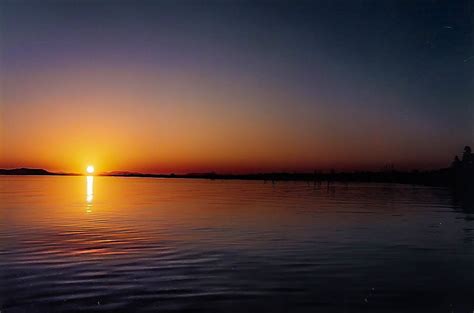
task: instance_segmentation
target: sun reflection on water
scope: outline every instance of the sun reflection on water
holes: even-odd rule
[[[93,187],[94,177],[90,175],[86,177],[86,200],[87,204],[86,211],[87,213],[91,213],[92,211],[93,191]]]

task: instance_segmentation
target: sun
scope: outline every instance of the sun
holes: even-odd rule
[[[94,166],[90,165],[88,166],[87,166],[86,170],[88,174],[93,174],[94,172]]]

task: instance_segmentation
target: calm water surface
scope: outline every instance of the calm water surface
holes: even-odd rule
[[[474,209],[471,202],[462,202],[446,189],[395,185],[360,184],[321,186],[301,182],[267,183],[252,181],[229,181],[96,177],[0,177],[0,312],[164,312],[168,311],[239,312],[257,311],[280,312],[474,312]]]

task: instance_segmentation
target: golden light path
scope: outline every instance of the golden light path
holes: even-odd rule
[[[93,188],[94,178],[92,175],[88,175],[86,178],[86,199],[87,205],[86,212],[91,214],[92,210],[93,192]],[[94,172],[94,168],[92,165],[88,165],[90,166],[87,166],[86,170],[88,174],[91,174]]]

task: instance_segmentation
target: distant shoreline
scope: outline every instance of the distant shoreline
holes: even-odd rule
[[[436,186],[473,186],[473,181],[474,173],[471,171],[459,173],[454,168],[444,168],[444,169],[425,171],[399,171],[395,170],[374,172],[375,171],[332,172],[294,173],[279,172],[271,173],[241,174],[220,174],[212,172],[208,173],[166,174],[153,174],[126,172],[114,172],[101,174],[96,176],[125,177],[171,178],[190,179],[231,180],[255,180],[276,182],[279,181],[303,181],[319,183],[344,182],[360,182],[391,183],[410,184]],[[43,176],[87,176],[82,174],[72,173],[56,173],[41,169],[19,168],[15,169],[0,169],[0,175],[19,175],[30,176],[34,175]]]

